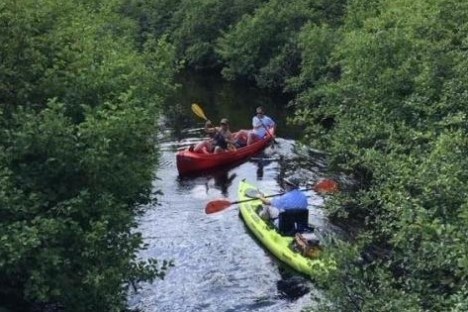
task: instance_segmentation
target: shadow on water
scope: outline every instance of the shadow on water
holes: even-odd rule
[[[233,181],[238,174],[229,172],[246,162],[250,162],[256,165],[256,174],[257,180],[262,180],[264,172],[264,167],[270,165],[275,158],[270,157],[264,150],[249,158],[237,161],[228,165],[203,171],[204,172],[191,173],[183,175],[184,176],[179,175],[178,179],[182,185],[183,184],[191,180],[199,178],[214,179],[215,186],[221,190],[223,195],[227,198],[227,192]]]
[[[274,161],[277,161],[278,159],[269,155],[264,151],[262,151],[262,152],[250,158],[249,161],[253,163],[257,166],[256,172],[257,180],[262,180],[264,175],[264,168],[271,164],[273,160]]]
[[[206,192],[208,192],[209,187],[207,182],[212,178],[214,182],[213,187],[219,189],[224,197],[228,197],[228,189],[232,184],[233,180],[237,177],[237,173],[231,173],[230,171],[234,168],[240,165],[240,163],[234,166],[230,166],[229,168],[224,168],[213,170],[196,175],[180,176],[178,178],[179,185],[183,187],[193,182],[195,178],[198,179],[205,179]]]
[[[283,264],[279,264],[278,269],[281,276],[281,279],[276,282],[276,286],[278,290],[280,299],[284,299],[292,301],[298,299],[306,294],[310,292],[311,288],[309,281],[304,277],[299,275],[294,271],[288,267]]]

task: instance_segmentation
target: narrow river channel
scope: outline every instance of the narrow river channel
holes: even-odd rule
[[[320,293],[308,279],[296,273],[277,261],[254,240],[241,220],[236,206],[215,215],[205,215],[204,207],[210,200],[221,198],[236,200],[239,181],[244,178],[255,184],[267,194],[277,193],[280,189],[278,182],[281,176],[293,173],[302,177],[305,181],[319,178],[324,166],[319,152],[301,149],[294,139],[300,131],[285,126],[287,110],[281,109],[284,100],[264,95],[257,90],[222,82],[219,78],[193,77],[187,81],[181,78],[182,87],[178,98],[174,100],[175,112],[170,112],[161,125],[161,157],[154,188],[163,192],[157,205],[148,207],[139,220],[139,229],[148,247],[139,254],[143,258],[156,258],[160,260],[172,260],[175,264],[168,272],[164,280],[158,280],[151,284],[143,284],[139,292],[129,294],[129,308],[144,312],[168,311],[299,311],[303,308],[314,304],[314,298],[320,297]],[[174,156],[177,150],[199,139],[203,135],[198,129],[203,123],[189,110],[192,102],[200,103],[208,117],[214,121],[222,117],[230,118],[233,130],[249,126],[253,111],[258,104],[267,107],[267,114],[276,120],[280,126],[277,140],[279,144],[268,148],[261,154],[234,168],[222,169],[208,175],[188,178],[179,177]],[[322,210],[323,198],[311,191],[309,195],[310,222],[324,232],[333,232],[332,226],[327,222]]]

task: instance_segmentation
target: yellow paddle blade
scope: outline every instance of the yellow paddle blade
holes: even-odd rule
[[[191,107],[194,114],[205,120],[207,120],[207,117],[205,115],[203,110],[198,104],[194,103],[193,103]]]

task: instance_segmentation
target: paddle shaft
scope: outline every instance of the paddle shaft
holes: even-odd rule
[[[262,125],[265,129],[268,135],[271,137],[274,144],[277,144],[277,142],[273,136],[270,132],[268,128],[265,125],[261,119],[257,117]]]
[[[253,198],[237,201],[231,202],[225,199],[213,200],[208,203],[205,208],[205,212],[208,214],[215,213],[223,210],[233,205],[237,204],[251,201],[260,199],[258,196],[254,197]],[[332,180],[324,180],[315,184],[312,188],[300,189],[302,191],[314,190],[317,192],[336,192],[338,189],[336,183]],[[283,193],[275,194],[262,197],[264,198],[273,197],[282,195]]]
[[[258,198],[252,198],[250,199],[243,200],[232,202],[230,202],[230,205],[234,205],[235,204],[247,202],[255,200],[258,200]],[[264,198],[268,198],[273,197],[280,196],[286,193],[277,193],[279,194],[274,194],[266,196],[264,196]],[[300,189],[300,191],[308,191],[313,189]]]

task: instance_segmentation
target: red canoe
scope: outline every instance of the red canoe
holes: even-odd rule
[[[187,150],[180,151],[176,154],[177,168],[180,175],[186,175],[200,173],[223,166],[228,166],[246,159],[258,153],[267,147],[273,139],[275,135],[275,129],[273,128],[269,130],[271,135],[267,135],[264,139],[247,146],[239,148],[235,151],[228,151],[216,154],[212,154],[198,153]]]

